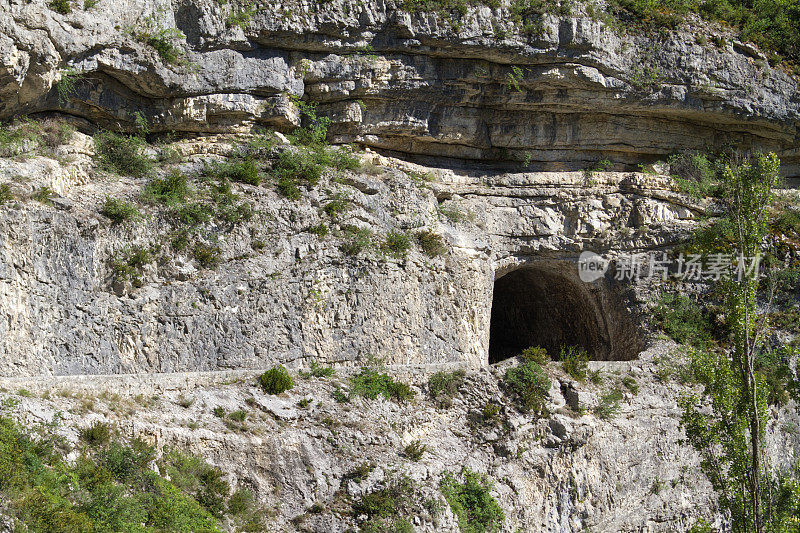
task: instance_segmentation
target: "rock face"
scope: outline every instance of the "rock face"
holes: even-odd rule
[[[632,314],[637,312],[637,300],[610,278],[586,284],[577,278],[576,257],[584,248],[615,254],[658,248],[678,239],[704,207],[671,190],[668,180],[630,173],[597,173],[588,187],[581,172],[508,174],[485,178],[440,171],[432,181],[419,183],[399,168],[378,167],[374,176],[348,170],[344,175],[329,172],[302,202],[287,200],[266,186],[236,185],[236,190],[253,204],[256,217],[247,225],[231,230],[211,225],[205,232],[220,245],[222,267],[198,270],[186,252],[164,253],[143,271],[143,288],[114,286],[110,260],[133,245],[166,247],[173,237],[162,218],[152,211],[134,224],[113,225],[97,212],[106,197],[137,198],[146,181],[127,178],[69,181],[84,160],[78,156],[72,163],[43,158],[18,161],[0,160],[0,173],[15,177],[18,196],[44,185],[62,192],[54,206],[28,200],[6,205],[0,213],[0,340],[4,354],[0,367],[4,375],[163,372],[267,367],[277,362],[306,364],[309,360],[353,364],[372,354],[394,364],[459,362],[475,367],[488,363],[494,280],[524,267],[550,272],[549,281],[528,296],[546,309],[558,310],[545,328],[535,314],[510,319],[519,302],[495,300],[496,323],[510,326],[509,337],[528,330],[525,343],[554,347],[568,340],[586,346],[596,359],[631,359],[642,347]],[[414,244],[406,258],[394,258],[382,246],[390,231],[403,231],[412,238],[424,228],[443,236],[447,253],[431,258]],[[352,225],[373,231],[370,248],[351,257],[341,250],[348,237],[339,230],[322,239],[308,230],[324,222],[341,229]],[[192,155],[184,170],[198,169],[217,153],[230,149],[229,141],[222,138],[178,143],[176,148]],[[349,209],[333,221],[321,208],[340,196],[348,199]],[[375,161],[406,168],[414,176],[410,165],[376,156]]]
[[[693,451],[681,444],[677,397],[690,389],[669,380],[677,350],[643,331],[646,285],[615,279],[613,268],[594,280],[582,281],[577,265],[581,252],[594,251],[613,261],[627,254],[669,251],[714,207],[681,193],[654,162],[678,151],[734,146],[777,151],[787,176],[799,176],[797,83],[783,72],[769,67],[757,49],[728,37],[708,46],[682,30],[657,39],[616,34],[582,11],[568,17],[542,16],[535,36],[512,21],[508,6],[469,8],[465,14],[409,14],[390,1],[262,2],[255,11],[235,0],[101,1],[92,8],[59,15],[43,0],[0,0],[0,120],[56,115],[69,118],[82,131],[42,154],[22,142],[9,152],[0,136],[0,398],[0,414],[10,406],[8,389],[19,388],[17,416],[33,425],[67,410],[67,439],[77,440],[75,428],[102,419],[160,446],[188,447],[230,472],[231,482],[254,488],[260,503],[273,507],[269,531],[344,532],[361,525],[345,506],[400,474],[408,475],[435,510],[413,517],[416,532],[457,532],[458,526],[438,487],[444,473],[467,467],[490,476],[507,519],[501,531],[686,531],[703,515],[720,527],[715,497]],[[257,126],[288,133],[315,115],[329,119],[328,141],[363,147],[358,170],[326,170],[314,186],[302,184],[295,201],[282,196],[275,166],[280,155],[298,153],[281,134],[258,164],[272,181],[258,185],[218,180],[214,184],[253,207],[246,224],[208,217],[181,234],[161,206],[141,200],[150,178],[182,172],[195,190],[209,186],[215,163],[235,161]],[[549,362],[548,418],[523,413],[501,381],[511,357],[527,346],[544,345],[554,356],[563,344],[584,346],[603,385],[578,383]],[[99,129],[177,135],[146,151],[167,156],[147,179],[100,172],[90,134]],[[371,355],[383,360],[419,394],[412,405],[358,398],[340,404],[332,396]],[[313,363],[336,365],[339,373],[331,382],[305,378],[288,394],[267,397],[254,383],[260,370],[281,363],[294,372]],[[775,421],[798,421],[793,403],[771,414],[767,456],[790,463],[799,438]],[[466,367],[466,381],[446,409],[425,395],[431,372]],[[108,198],[136,202],[142,216],[118,225],[99,212]],[[419,463],[398,453],[415,440],[429,446]],[[211,414],[217,407],[246,413],[239,426]],[[362,464],[378,465],[359,481],[347,475]],[[0,532],[14,527],[0,502]]]
[[[0,27],[0,118],[56,110],[104,127],[132,130],[138,117],[148,120],[152,131],[227,132],[259,125],[289,129],[300,121],[294,98],[319,104],[319,112],[332,118],[332,140],[352,142],[399,154],[518,165],[525,161],[534,170],[581,169],[607,158],[626,171],[677,151],[726,145],[777,151],[787,175],[799,175],[797,149],[798,103],[796,82],[781,71],[770,68],[759,51],[728,36],[717,40],[722,45],[702,44],[684,30],[664,37],[620,35],[580,11],[571,17],[542,16],[536,36],[522,31],[505,8],[472,8],[465,14],[409,14],[392,2],[264,2],[252,13],[236,2],[220,4],[212,0],[184,0],[163,5],[145,1],[107,2],[62,16],[49,9],[46,1],[3,0]],[[717,31],[695,20],[686,26],[699,27],[704,39]],[[184,38],[171,36],[176,27]]]
[[[267,396],[255,385],[253,372],[195,373],[190,375],[108,376],[88,379],[14,380],[0,378],[0,387],[29,390],[16,411],[29,425],[47,423],[57,410],[65,413],[62,424],[68,441],[76,441],[76,429],[98,421],[116,424],[124,434],[135,435],[160,447],[188,448],[228,472],[231,485],[249,487],[270,510],[267,532],[341,532],[358,530],[348,504],[405,474],[425,499],[437,502],[433,512],[422,511],[412,518],[417,533],[460,532],[456,520],[437,486],[445,470],[458,474],[464,466],[487,476],[495,483],[492,492],[506,514],[501,532],[531,531],[574,532],[586,530],[622,532],[646,531],[659,532],[687,531],[700,516],[710,517],[716,501],[709,484],[698,472],[698,458],[691,449],[674,444],[682,436],[678,426],[675,384],[664,384],[655,379],[655,356],[670,351],[663,343],[634,362],[601,363],[608,388],[622,375],[634,376],[640,387],[638,394],[627,393],[614,419],[602,419],[592,414],[600,388],[574,383],[553,364],[548,369],[555,383],[548,404],[553,413],[545,419],[519,413],[498,383],[507,364],[470,373],[448,408],[431,401],[426,391],[425,378],[433,370],[390,369],[392,377],[411,383],[417,393],[413,404],[399,404],[383,399],[354,398],[348,403],[337,403],[330,395],[340,384],[347,386],[347,373],[341,370],[333,379],[297,379],[296,388],[279,396]],[[584,415],[566,408],[561,387],[579,387]],[[213,409],[242,410],[248,415],[242,424],[233,424],[212,414]],[[427,447],[417,462],[404,456],[403,449],[415,440]],[[499,415],[487,420],[480,412],[485,405],[497,405]],[[776,454],[797,444],[796,434],[787,442],[776,442]],[[367,465],[367,473],[355,480],[352,472]],[[49,401],[37,396],[46,391],[54,391]],[[85,412],[86,398],[96,398]]]

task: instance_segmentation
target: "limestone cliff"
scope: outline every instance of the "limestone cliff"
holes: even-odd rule
[[[720,213],[713,200],[688,194],[665,161],[671,154],[727,147],[776,151],[788,178],[799,176],[797,80],[722,28],[695,19],[678,30],[645,36],[614,28],[587,3],[569,15],[541,14],[532,27],[519,25],[507,3],[448,12],[421,12],[399,2],[213,0],[61,2],[0,0],[0,121],[0,244],[0,422],[13,415],[26,428],[44,424],[63,438],[62,448],[73,462],[86,444],[78,431],[99,420],[163,449],[187,448],[225,470],[231,486],[248,487],[265,510],[262,531],[377,532],[356,503],[404,477],[415,487],[400,516],[417,532],[459,532],[458,518],[442,494],[441,479],[465,466],[488,477],[505,518],[501,532],[687,531],[702,517],[722,531],[728,525],[694,450],[681,442],[679,397],[693,389],[683,378],[685,350],[654,332],[653,297],[666,288],[708,294],[673,281],[616,279],[612,270],[592,282],[580,279],[577,262],[580,252],[594,251],[613,261],[635,253],[675,254],[701,220]],[[585,348],[592,363],[581,382],[560,361],[546,363],[542,416],[521,407],[504,377],[523,347],[543,345],[556,360],[563,345]],[[787,468],[795,462],[798,441],[796,404],[792,401],[770,407],[766,461]],[[345,393],[362,365],[374,365],[377,357],[391,376],[409,383],[407,403]],[[280,395],[266,394],[257,382],[260,372],[279,364],[288,366],[296,386]],[[435,371],[465,370],[443,404],[428,380]],[[798,342],[795,307],[769,340],[776,347]],[[787,249],[787,264],[800,258],[800,233],[773,236]],[[0,531],[18,531],[13,505],[0,500]],[[800,196],[788,187],[780,195],[783,209],[796,214]],[[322,131],[325,142],[302,144],[295,135]],[[335,366],[323,377],[307,373],[312,364]],[[110,161],[104,143],[118,143],[118,160]],[[234,531],[238,524],[222,519],[220,529]]]
[[[605,157],[629,170],[675,151],[732,145],[777,151],[788,175],[798,175],[796,145],[799,106],[796,81],[780,70],[769,67],[762,52],[703,22],[691,21],[682,30],[658,36],[619,33],[581,7],[570,17],[542,14],[535,32],[521,27],[509,14],[509,6],[470,8],[465,14],[408,13],[395,2],[221,2],[198,0],[165,3],[142,1],[102,2],[87,10],[77,7],[64,16],[49,9],[44,1],[3,0],[0,22],[0,118],[49,111],[61,111],[99,126],[132,130],[138,113],[150,122],[154,131],[225,132],[260,125],[289,130],[299,119],[293,97],[316,103],[333,120],[332,139],[409,155],[500,163],[528,161],[535,170],[581,169]],[[71,90],[56,85],[66,76]]]

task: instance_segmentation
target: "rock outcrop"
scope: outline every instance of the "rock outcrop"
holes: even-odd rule
[[[437,485],[446,470],[458,474],[464,466],[489,477],[494,485],[493,493],[506,515],[501,532],[532,531],[573,532],[587,530],[622,532],[644,531],[661,532],[687,531],[699,517],[710,518],[717,501],[707,480],[698,475],[698,458],[692,449],[674,445],[679,437],[675,384],[664,384],[655,377],[659,358],[671,349],[663,343],[634,362],[600,363],[605,381],[601,387],[577,384],[552,364],[553,385],[547,403],[553,414],[543,419],[520,413],[498,384],[507,364],[470,373],[448,408],[430,400],[424,382],[434,369],[390,368],[391,375],[412,384],[418,396],[409,404],[354,398],[348,403],[337,403],[330,394],[347,381],[348,373],[341,370],[332,379],[298,379],[295,389],[279,396],[266,396],[254,383],[254,372],[196,373],[189,375],[126,376],[0,380],[0,386],[28,392],[15,412],[30,425],[48,423],[58,410],[65,413],[61,424],[68,441],[77,441],[77,429],[99,421],[116,425],[125,435],[135,435],[157,446],[192,450],[228,472],[231,485],[251,488],[269,512],[267,532],[341,532],[358,529],[349,503],[408,475],[422,501],[436,502],[410,518],[417,533],[459,532],[457,522]],[[634,376],[639,385],[637,394],[626,393],[614,418],[605,420],[592,413],[605,389],[614,385],[622,376]],[[416,441],[427,448],[417,462],[404,456],[403,448]],[[215,409],[230,413],[241,409],[247,417],[241,424],[213,415]],[[580,393],[582,415],[571,409],[561,390]],[[786,441],[775,440],[777,454],[797,444],[797,435]],[[498,408],[495,418],[486,418],[482,411],[489,404]],[[367,473],[354,477],[359,468]]]
[[[782,159],[785,175],[799,175],[797,150],[798,102],[796,80],[769,66],[757,48],[724,35],[711,44],[706,38],[721,31],[699,21],[689,23],[703,38],[684,30],[661,36],[622,35],[580,11],[569,17],[541,16],[535,33],[513,21],[508,7],[473,7],[465,14],[408,13],[393,2],[266,2],[249,12],[243,3],[188,0],[163,4],[146,1],[104,2],[63,16],[48,8],[45,1],[3,0],[0,27],[0,120],[31,113],[59,112],[87,120],[91,125],[132,131],[138,118],[148,120],[151,130],[201,133],[238,131],[257,125],[290,130],[301,119],[295,99],[319,104],[319,112],[332,118],[331,138],[404,155],[509,166],[525,163],[532,170],[582,169],[607,158],[626,171],[682,150],[716,148],[731,144],[743,149],[775,150]]]
[[[660,248],[681,238],[705,207],[673,189],[668,179],[630,173],[595,173],[589,186],[580,172],[504,174],[489,178],[441,171],[429,182],[413,178],[415,166],[375,156],[375,161],[406,168],[377,167],[372,176],[361,171],[331,172],[299,202],[285,199],[269,187],[235,184],[235,190],[254,206],[255,219],[232,230],[212,225],[203,234],[220,246],[222,267],[197,268],[190,251],[168,252],[172,231],[151,207],[137,223],[114,225],[99,212],[105,197],[137,200],[148,180],[127,178],[70,180],[86,162],[79,153],[71,163],[42,157],[23,161],[0,160],[1,174],[15,177],[14,190],[20,198],[45,185],[62,193],[53,206],[30,200],[6,204],[0,214],[0,343],[4,353],[0,368],[5,375],[159,372],[267,367],[277,362],[305,364],[311,360],[352,365],[371,354],[395,364],[459,362],[475,367],[487,364],[494,279],[529,264],[549,268],[564,289],[539,295],[563,314],[557,326],[566,332],[586,323],[587,330],[578,336],[597,359],[630,359],[641,346],[628,309],[639,304],[621,287],[603,280],[587,285],[577,279],[576,259],[583,248],[616,254]],[[114,285],[111,258],[135,245],[163,248],[143,271],[142,288]],[[381,248],[385,235],[398,229],[411,237],[424,228],[442,235],[447,253],[431,258],[415,245],[406,258],[395,258]],[[230,139],[176,143],[175,148],[194,155],[180,168],[199,170],[217,153],[231,149]],[[371,231],[366,250],[352,257],[340,250],[350,225]],[[322,208],[335,198],[347,198],[348,209],[332,221]],[[325,222],[342,229],[322,238],[308,229]]]

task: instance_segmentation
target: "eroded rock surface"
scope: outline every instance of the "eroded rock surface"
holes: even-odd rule
[[[508,6],[472,8],[465,14],[406,13],[393,2],[264,2],[240,25],[229,23],[239,4],[197,0],[161,4],[148,1],[102,2],[88,12],[77,8],[67,15],[55,14],[44,1],[3,0],[0,16],[0,118],[47,111],[61,111],[103,127],[133,130],[138,116],[149,121],[152,131],[229,132],[260,125],[290,130],[300,119],[293,97],[320,104],[319,111],[333,119],[332,138],[401,154],[529,166],[533,170],[581,169],[605,158],[631,169],[678,151],[726,145],[777,151],[788,175],[797,175],[797,81],[769,66],[757,48],[726,35],[718,40],[723,45],[699,44],[720,31],[698,20],[685,25],[703,34],[703,40],[684,30],[658,37],[619,34],[583,13],[581,6],[572,17],[543,16],[540,35],[525,33],[512,20]],[[186,37],[174,41],[180,55],[169,63],[135,35],[177,28]]]
[[[494,279],[531,261],[547,261],[551,270],[574,280],[564,287],[582,287],[575,261],[583,248],[616,254],[659,248],[680,239],[705,207],[673,189],[668,179],[631,173],[597,173],[591,186],[580,172],[501,174],[489,178],[433,170],[434,180],[420,182],[407,163],[375,156],[375,161],[408,169],[377,166],[371,176],[359,171],[331,172],[299,202],[283,198],[269,185],[234,184],[235,191],[254,206],[255,219],[233,229],[209,225],[198,237],[220,246],[221,267],[204,269],[191,259],[191,250],[173,252],[169,245],[175,233],[158,213],[144,204],[145,218],[116,226],[98,212],[107,196],[138,201],[147,179],[103,177],[71,179],[85,162],[78,156],[70,163],[42,157],[19,161],[0,160],[0,167],[21,199],[43,185],[62,193],[51,206],[28,199],[7,204],[0,213],[0,340],[5,356],[0,362],[4,375],[160,372],[267,367],[275,363],[313,360],[351,364],[371,354],[397,364],[459,362],[476,367],[487,363]],[[623,287],[613,287],[614,295],[602,296],[612,288],[600,280],[586,289],[597,294],[599,309],[588,314],[601,331],[584,335],[598,340],[593,357],[628,359],[639,350],[628,310],[637,305]],[[412,239],[423,228],[443,236],[446,254],[430,257],[414,244],[406,258],[393,258],[381,245],[389,231],[403,231]],[[114,284],[112,258],[136,245],[159,251],[143,270],[141,288]],[[180,167],[190,173],[231,147],[231,138],[181,142],[175,147],[193,155]],[[342,251],[348,225],[372,231],[369,248],[351,257]],[[333,199],[347,197],[348,209],[333,220],[321,209]],[[322,239],[308,229],[326,222],[334,232]],[[551,301],[547,305],[576,306],[585,301],[565,293],[563,302]],[[564,309],[565,316],[578,316],[586,311]]]
[[[342,532],[358,526],[350,513],[350,503],[406,474],[422,496],[439,503],[437,513],[422,512],[412,518],[416,532],[459,532],[456,520],[437,486],[444,471],[459,472],[464,466],[488,476],[495,483],[492,493],[506,514],[502,532],[531,531],[572,532],[586,530],[623,532],[644,531],[662,532],[687,531],[699,517],[712,518],[716,500],[708,482],[699,474],[698,458],[690,448],[675,444],[680,437],[677,400],[684,387],[658,379],[660,364],[675,362],[674,344],[660,342],[633,362],[592,362],[603,378],[602,385],[580,384],[562,372],[557,362],[546,366],[553,383],[547,405],[552,414],[543,418],[521,413],[499,382],[511,362],[469,373],[449,407],[440,406],[428,397],[426,380],[437,367],[417,368],[397,367],[387,370],[394,378],[411,383],[417,395],[411,404],[355,398],[340,404],[330,396],[337,387],[348,387],[350,372],[342,369],[331,379],[297,378],[296,388],[279,396],[264,395],[251,372],[33,379],[0,379],[0,384],[22,403],[13,411],[31,425],[49,422],[57,409],[65,414],[61,426],[69,441],[77,440],[77,428],[99,421],[117,425],[125,435],[136,435],[155,445],[192,450],[229,473],[230,485],[250,487],[270,511],[268,531]],[[594,413],[600,397],[614,386],[626,391],[618,412],[604,419]],[[779,458],[798,444],[796,434],[770,438],[772,452]],[[428,447],[417,462],[403,456],[403,449],[415,440]],[[227,413],[242,409],[248,414],[243,424],[213,415],[215,407]],[[580,392],[580,409],[571,409],[561,390]],[[618,382],[631,376],[640,387],[634,395]],[[497,405],[499,414],[488,420],[483,413],[486,405]],[[368,464],[367,474],[353,481],[353,471]],[[24,388],[25,396],[13,394]]]

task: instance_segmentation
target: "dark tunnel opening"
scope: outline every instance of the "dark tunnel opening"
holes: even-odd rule
[[[545,348],[553,359],[557,359],[562,346],[576,345],[586,349],[591,360],[627,360],[635,358],[643,347],[640,336],[627,309],[615,288],[605,280],[587,283],[578,279],[576,266],[572,263],[555,261],[530,264],[499,277],[495,282],[490,325],[489,364],[493,364],[518,354],[527,347],[538,346]]]

